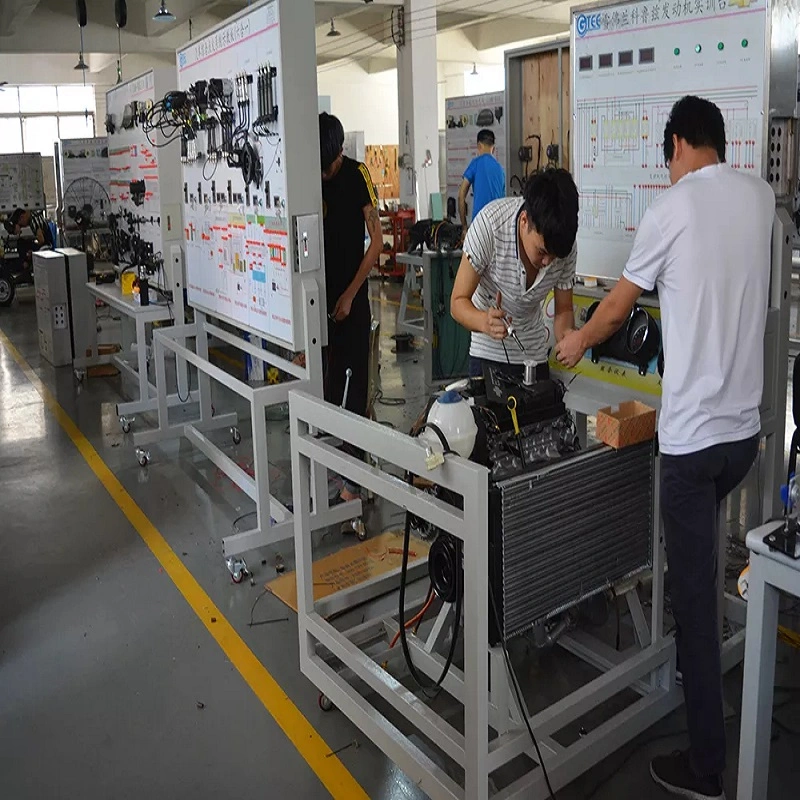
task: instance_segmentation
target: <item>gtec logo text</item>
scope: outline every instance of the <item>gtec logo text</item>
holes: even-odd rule
[[[588,33],[592,31],[599,31],[601,28],[601,14],[580,14],[576,20],[576,32],[579,37],[583,37]]]

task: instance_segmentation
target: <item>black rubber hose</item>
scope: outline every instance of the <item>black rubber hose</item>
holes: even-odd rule
[[[399,606],[400,639],[405,661],[413,678],[424,691],[440,688],[450,670],[455,654],[462,611],[463,593],[463,578],[461,570],[456,570],[457,592],[450,650],[441,674],[438,680],[431,684],[426,676],[420,674],[413,662],[408,644],[405,623],[405,602],[411,526],[410,521],[410,512],[405,513],[404,539],[401,572]],[[426,427],[430,427],[441,441],[445,454],[452,453],[448,442],[440,428],[433,424],[426,423],[418,430],[417,435]],[[413,482],[413,473],[408,473],[407,481],[410,486]]]

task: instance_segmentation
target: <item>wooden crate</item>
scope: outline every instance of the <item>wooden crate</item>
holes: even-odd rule
[[[597,438],[613,448],[618,449],[652,440],[655,434],[656,416],[656,411],[650,407],[638,401],[629,401],[620,403],[619,408],[606,407],[598,411],[596,423]]]

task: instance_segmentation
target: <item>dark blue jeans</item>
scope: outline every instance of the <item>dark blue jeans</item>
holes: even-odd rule
[[[717,569],[719,544],[718,515],[721,502],[746,477],[758,452],[759,436],[746,440],[716,446],[682,456],[661,455],[661,511],[664,524],[672,606],[676,627],[676,642],[682,675],[690,742],[691,766],[699,776],[722,775],[726,754],[720,646],[718,631]]]

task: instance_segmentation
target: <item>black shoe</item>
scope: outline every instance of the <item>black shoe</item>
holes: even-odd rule
[[[676,752],[669,756],[660,756],[653,759],[650,765],[650,770],[653,780],[671,794],[691,800],[725,800],[725,795],[721,780],[718,776],[700,778],[696,776],[690,765],[688,753]]]

